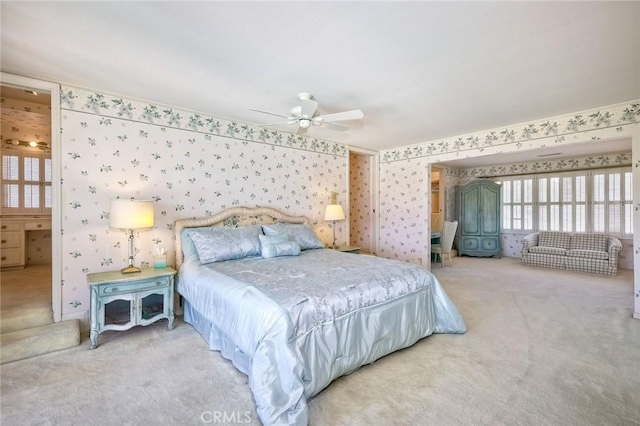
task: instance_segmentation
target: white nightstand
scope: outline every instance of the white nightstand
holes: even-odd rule
[[[174,300],[174,276],[176,272],[173,268],[145,268],[139,273],[123,274],[119,271],[86,274],[90,288],[91,302],[90,306],[91,324],[90,336],[92,349],[96,349],[98,335],[104,331],[111,330],[123,331],[138,325],[145,326],[164,318],[168,319],[168,329],[173,330],[174,314],[173,306]]]

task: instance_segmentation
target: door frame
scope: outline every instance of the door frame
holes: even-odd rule
[[[60,88],[59,84],[1,72],[0,79],[0,84],[27,89],[46,91],[50,93],[51,121],[51,149],[52,171],[52,210],[51,215],[52,273],[51,277],[52,287],[52,307],[54,323],[62,320],[62,267],[61,244],[62,229],[61,222],[61,141]]]
[[[350,205],[350,152],[360,155],[366,155],[371,157],[370,180],[370,185],[369,202],[372,207],[371,218],[369,226],[370,232],[371,247],[376,255],[380,251],[378,230],[379,218],[379,153],[375,151],[355,147],[347,146],[346,169],[346,185],[347,197],[346,201],[349,214],[349,225],[347,228],[347,238],[350,242],[350,216],[351,212]]]

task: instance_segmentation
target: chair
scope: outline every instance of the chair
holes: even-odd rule
[[[451,252],[456,231],[459,222],[455,221],[451,222],[445,221],[443,227],[441,237],[441,243],[432,245],[431,249],[431,253],[437,256],[439,256],[441,264],[444,269],[445,266],[444,255],[448,256],[450,265],[452,266],[451,257]]]

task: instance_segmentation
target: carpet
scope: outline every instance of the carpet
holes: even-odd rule
[[[309,402],[311,425],[582,425],[640,425],[640,321],[631,318],[633,297],[632,272],[624,271],[617,277],[521,266],[517,259],[481,259],[464,257],[453,259],[453,267],[432,270],[464,316],[469,331],[463,335],[434,335],[337,380]],[[87,335],[78,347],[0,366],[0,420],[3,425],[65,424],[138,425],[260,424],[246,378],[216,352],[209,351],[203,339],[189,325],[177,319],[175,331],[167,331],[165,319],[148,327],[136,327],[125,332],[105,332],[99,336],[99,348],[90,351]]]

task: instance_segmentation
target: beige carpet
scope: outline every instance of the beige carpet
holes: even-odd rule
[[[0,271],[0,334],[49,324],[53,322],[51,268],[51,264],[34,264],[22,269]]]
[[[617,278],[521,266],[515,259],[453,258],[454,267],[433,270],[463,314],[469,330],[465,335],[434,335],[336,381],[310,401],[311,425],[388,425],[411,424],[452,425],[640,425],[640,321],[631,319],[633,297],[631,272],[625,271]],[[182,425],[212,424],[216,412],[245,421],[245,411],[253,424],[259,424],[246,378],[216,352],[207,351],[203,339],[188,325],[178,320],[174,331],[167,331],[165,320],[148,327],[100,334],[98,349],[90,351],[87,337],[79,347],[1,366],[1,424],[6,425],[50,424],[55,425],[169,424]]]

